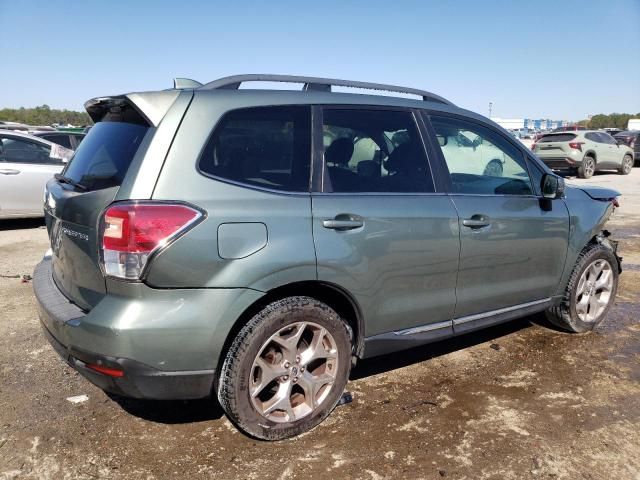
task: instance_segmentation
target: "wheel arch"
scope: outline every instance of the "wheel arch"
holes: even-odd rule
[[[280,299],[293,296],[305,296],[313,298],[327,304],[332,308],[346,321],[352,336],[352,355],[361,359],[364,348],[364,322],[361,310],[357,302],[350,293],[338,285],[328,282],[314,280],[295,282],[276,287],[268,291],[245,310],[234,323],[228,333],[218,359],[218,371],[234,339],[242,328],[255,315],[269,304]]]
[[[584,157],[590,156],[589,157],[593,158],[594,162],[598,163],[597,162],[597,156],[595,151],[593,150],[587,150],[584,155]]]

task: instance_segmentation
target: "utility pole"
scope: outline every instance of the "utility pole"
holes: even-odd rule
[[[491,118],[492,110],[493,103],[491,102],[489,102],[489,118]]]

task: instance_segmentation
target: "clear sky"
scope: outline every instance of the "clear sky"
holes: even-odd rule
[[[488,115],[488,103],[493,102],[493,116],[579,120],[595,113],[640,112],[640,0],[436,1],[369,0],[365,1],[331,0],[308,2],[276,1],[109,0],[75,1],[0,0],[0,108],[47,104],[54,108],[81,110],[84,101],[95,96],[170,87],[173,76],[190,77],[203,82],[237,73],[279,73],[321,76],[399,84],[434,91],[461,106]]]

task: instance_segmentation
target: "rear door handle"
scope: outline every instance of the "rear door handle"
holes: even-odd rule
[[[465,226],[474,229],[478,229],[490,226],[490,221],[488,217],[483,215],[473,215],[471,218],[462,220],[462,224]]]
[[[0,169],[0,174],[7,175],[16,175],[20,173],[20,170],[12,169]]]
[[[358,228],[363,227],[364,221],[360,218],[354,216],[348,215],[339,215],[335,217],[337,218],[324,220],[322,223],[324,228],[332,229],[342,231],[354,229]]]

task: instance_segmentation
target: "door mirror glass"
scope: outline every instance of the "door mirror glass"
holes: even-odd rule
[[[544,174],[541,182],[541,186],[542,194],[544,198],[552,199],[561,198],[564,192],[565,185],[564,184],[564,179],[558,176],[551,174]]]

